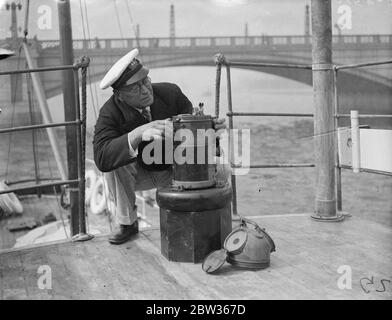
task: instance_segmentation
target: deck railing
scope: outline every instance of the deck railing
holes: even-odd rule
[[[338,90],[338,71],[341,70],[358,68],[375,66],[379,65],[392,64],[392,60],[386,60],[384,61],[380,61],[364,63],[360,63],[347,65],[335,65],[332,67],[334,74],[333,82],[334,84],[334,104],[335,112],[334,116],[335,120],[335,133],[338,129],[338,122],[340,118],[344,118],[348,115],[340,114]],[[340,164],[339,154],[337,146],[338,144],[338,137],[336,133],[336,140],[335,138],[336,148],[335,152],[336,178],[337,206],[338,211],[342,211],[343,204],[342,196],[342,192],[341,169],[347,169],[354,170],[353,166],[344,166]],[[361,118],[391,118],[392,115],[380,114],[370,114],[366,115],[362,115]],[[361,171],[376,174],[387,175],[391,175],[390,173],[367,169],[361,167]]]
[[[76,126],[76,140],[77,150],[76,159],[69,159],[77,162],[78,172],[77,179],[62,179],[59,181],[44,183],[39,183],[42,179],[38,179],[38,183],[22,187],[15,187],[4,190],[0,190],[0,195],[21,191],[32,190],[41,190],[49,187],[68,186],[71,188],[77,188],[79,193],[78,216],[71,218],[77,221],[78,228],[77,232],[74,230],[74,235],[73,239],[78,240],[84,240],[89,237],[86,232],[85,197],[85,162],[84,162],[86,143],[85,144],[86,134],[86,74],[89,63],[89,58],[83,58],[81,62],[71,65],[43,68],[28,69],[0,72],[0,76],[19,74],[27,74],[54,71],[60,71],[69,70],[73,71],[73,78],[75,86],[75,106],[76,116],[74,120],[56,123],[48,123],[36,125],[32,125],[0,129],[0,134],[32,130],[53,128],[63,126]],[[81,70],[82,76],[81,82],[82,86],[82,98],[80,102],[79,89],[79,70]],[[17,184],[18,182],[13,183]]]
[[[251,63],[227,60],[223,54],[217,54],[215,62],[217,67],[216,76],[215,115],[219,117],[220,110],[219,106],[220,102],[220,93],[221,71],[222,65],[226,67],[227,81],[227,91],[229,126],[230,133],[234,126],[233,117],[238,116],[285,117],[313,117],[313,114],[293,113],[281,113],[233,112],[231,77],[231,66],[240,66],[244,67],[249,66],[263,68],[263,67],[286,68],[309,70],[313,70],[312,65],[277,64],[263,63]],[[329,69],[334,71],[334,76],[333,80],[334,84],[334,133],[336,140],[337,147],[337,132],[339,118],[350,117],[349,115],[339,113],[339,106],[337,86],[338,70],[375,66],[378,65],[392,64],[392,60],[381,61],[337,66],[339,65],[334,65]],[[353,169],[353,166],[344,166],[340,164],[338,151],[336,146],[335,154],[336,184],[337,210],[342,211],[342,206],[341,169]],[[250,169],[271,168],[310,168],[316,165],[312,163],[282,163],[278,164],[254,164],[249,166]],[[238,212],[237,199],[236,176],[233,174],[231,178],[233,193],[233,219],[239,219]],[[233,140],[231,134],[229,135],[230,163],[232,169],[242,168],[235,164],[233,150]],[[362,118],[392,118],[392,115],[378,114],[361,115]],[[365,172],[390,176],[390,173],[374,170],[365,169],[361,168],[361,172]]]

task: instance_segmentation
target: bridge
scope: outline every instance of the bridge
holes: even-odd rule
[[[221,51],[229,60],[251,62],[311,64],[311,36],[258,36],[204,37],[151,38],[129,39],[106,39],[74,40],[74,57],[88,55],[91,59],[90,77],[92,82],[101,80],[105,73],[115,61],[134,47],[139,47],[141,52],[141,58],[145,64],[151,68],[182,66],[214,66],[213,56]],[[340,71],[338,85],[340,103],[344,110],[356,109],[370,114],[373,106],[377,107],[377,113],[392,114],[392,65],[378,66]],[[333,36],[334,64],[347,64],[371,61],[387,60],[392,58],[392,35],[339,35]],[[33,55],[39,67],[46,67],[55,66],[60,64],[59,40],[48,40],[42,41],[35,39],[30,41]],[[275,68],[256,68],[257,71],[273,74],[298,81],[312,86],[312,74],[310,70]],[[43,83],[47,97],[52,97],[61,93],[61,72],[48,72],[42,74]],[[14,57],[1,66],[2,69],[16,69],[18,58]],[[24,67],[23,55],[19,65]]]

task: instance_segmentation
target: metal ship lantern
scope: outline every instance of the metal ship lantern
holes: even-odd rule
[[[211,251],[218,250],[222,247],[226,237],[232,230],[231,204],[232,194],[231,186],[223,181],[219,181],[217,174],[217,167],[214,160],[211,164],[211,154],[215,156],[216,148],[215,139],[207,138],[208,134],[205,139],[197,139],[198,133],[207,131],[214,132],[214,117],[203,114],[202,110],[198,109],[192,114],[184,114],[173,117],[173,129],[175,138],[177,130],[185,129],[194,139],[179,141],[173,138],[174,153],[180,145],[184,152],[188,152],[191,156],[184,162],[177,162],[174,154],[173,174],[172,185],[157,191],[157,202],[160,208],[161,252],[169,261],[200,263]],[[199,160],[204,158],[204,162]]]
[[[216,185],[216,165],[211,158],[215,151],[215,138],[210,134],[214,132],[213,127],[214,125],[212,116],[199,114],[192,115],[188,114],[184,114],[173,117],[173,128],[175,134],[179,130],[186,132],[192,136],[191,142],[173,141],[175,151],[181,144],[186,154],[188,154],[192,157],[184,163],[179,163],[174,160],[173,169],[173,186],[186,189],[199,189],[213,187]]]

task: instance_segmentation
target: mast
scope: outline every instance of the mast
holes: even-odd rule
[[[61,57],[62,65],[72,65],[74,62],[72,32],[70,3],[69,0],[58,0],[59,30],[60,37]],[[64,115],[65,121],[75,121],[76,117],[76,113],[75,88],[72,70],[62,70],[62,77],[63,97],[64,105]],[[66,139],[68,166],[68,176],[69,180],[78,179],[78,167],[77,158],[78,154],[77,145],[77,130],[76,126],[66,126]],[[70,193],[71,231],[72,236],[79,233],[78,215],[79,213],[79,194],[77,185],[71,185],[69,189]]]
[[[334,112],[334,78],[332,60],[332,30],[331,7],[331,0],[312,0],[311,4],[312,12],[312,46],[313,80],[314,120],[314,126],[316,165],[316,186],[315,209],[314,213],[311,217],[319,221],[340,221],[345,217],[341,215],[337,216],[337,208],[335,178],[335,137]]]

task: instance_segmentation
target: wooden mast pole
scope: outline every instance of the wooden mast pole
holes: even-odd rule
[[[331,7],[331,0],[311,0],[312,32],[312,46],[313,80],[314,120],[315,150],[316,164],[316,188],[315,211],[311,218],[320,221],[342,221],[345,216],[337,214],[337,210],[335,178],[335,141],[334,110],[334,78],[332,60],[332,30]]]
[[[73,65],[74,61],[72,36],[71,13],[69,0],[58,0],[59,30],[60,39],[61,59],[63,65]],[[64,108],[65,121],[75,121],[76,117],[75,94],[75,88],[72,70],[62,70],[62,81]],[[68,176],[69,180],[78,179],[77,146],[77,130],[76,126],[66,126],[66,139],[68,166]],[[79,213],[79,194],[77,185],[71,185],[69,189],[70,193],[71,232],[72,236],[79,234],[79,221],[78,217]]]

